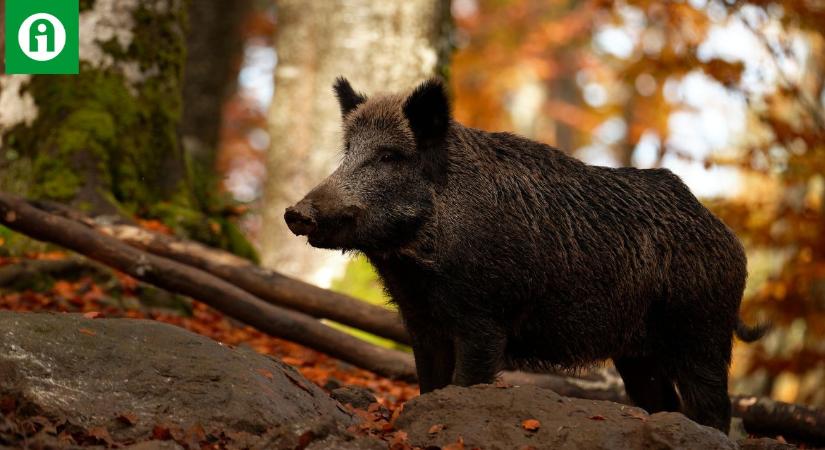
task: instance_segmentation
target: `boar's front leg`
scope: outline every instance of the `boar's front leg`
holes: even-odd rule
[[[455,359],[452,341],[435,335],[425,336],[417,336],[413,333],[413,349],[420,390],[421,394],[445,387],[452,382]]]
[[[454,379],[454,383],[460,386],[469,386],[485,383],[492,383],[503,365],[504,355],[506,344],[506,335],[497,325],[487,320],[466,320],[454,338],[455,342],[456,364]]]

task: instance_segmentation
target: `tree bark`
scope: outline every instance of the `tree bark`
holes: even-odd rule
[[[307,315],[269,304],[235,286],[198,269],[139,250],[77,222],[43,211],[14,196],[0,193],[0,222],[10,228],[36,239],[50,242],[75,251],[121,271],[135,278],[173,292],[183,294],[203,302],[229,316],[237,319],[266,333],[292,341],[323,352],[329,355],[390,378],[414,380],[415,370],[411,355],[398,351],[375,346],[327,326]]]
[[[820,446],[825,445],[825,411],[798,405],[781,402],[767,398],[748,396],[737,396],[732,399],[733,415],[742,418],[746,429],[750,433],[771,436],[780,435],[788,439]]]
[[[80,22],[80,75],[0,75],[0,141],[0,189],[38,198],[48,198],[71,203],[100,214],[113,214],[138,206],[148,207],[162,200],[170,200],[182,191],[185,171],[177,135],[180,118],[182,72],[185,56],[186,2],[171,0],[141,0],[133,2],[117,2],[113,0],[81,1]]]
[[[252,9],[251,0],[199,0],[190,2],[188,10],[187,54],[182,86],[183,108],[180,128],[183,148],[191,162],[197,166],[197,175],[206,172],[211,175],[219,142],[223,106],[227,96],[234,87],[240,65],[240,57],[243,53],[243,42],[241,28],[244,19]]]
[[[378,2],[370,0],[279,0],[278,5],[276,47],[279,62],[275,74],[275,93],[269,117],[272,141],[267,164],[269,182],[266,186],[261,249],[263,265],[320,285],[328,285],[332,277],[341,271],[345,258],[335,253],[311,248],[290,233],[283,221],[284,208],[298,200],[333,170],[337,162],[340,148],[340,110],[330,88],[336,76],[345,75],[358,90],[370,93],[411,88],[414,83],[443,71],[449,49],[448,38],[450,18],[448,0],[415,0],[399,2]]]

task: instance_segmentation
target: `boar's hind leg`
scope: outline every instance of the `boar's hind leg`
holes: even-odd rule
[[[683,412],[690,418],[700,424],[716,428],[727,434],[729,430],[731,417],[731,405],[727,391],[727,365],[719,364],[715,367],[691,366],[683,367],[676,375],[676,379],[683,406]]]
[[[625,357],[616,359],[614,363],[624,382],[627,394],[634,404],[644,409],[651,414],[663,411],[679,411],[679,401],[673,381],[665,374],[655,359],[647,357]]]
[[[492,383],[502,366],[506,344],[506,336],[503,331],[493,324],[486,321],[479,321],[467,320],[455,337],[456,365],[454,379],[455,384],[462,386],[471,386],[477,384]]]

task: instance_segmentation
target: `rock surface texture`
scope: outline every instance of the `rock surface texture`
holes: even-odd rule
[[[679,413],[662,413],[649,415],[641,409],[611,402],[567,398],[550,391],[532,386],[502,388],[489,385],[482,385],[469,388],[451,386],[409,401],[395,423],[396,427],[406,431],[411,445],[423,447],[442,447],[463,440],[465,448],[502,449],[534,448],[540,449],[738,449],[737,445],[717,430],[697,424]]]
[[[61,314],[25,314],[0,312],[0,398],[13,398],[25,410],[86,429],[104,428],[115,442],[142,440],[158,433],[157,429],[208,434],[211,430],[248,434],[251,446],[265,446],[259,439],[265,435],[274,448],[279,438],[287,439],[311,432],[316,436],[345,428],[354,420],[343,406],[288,365],[244,348],[234,349],[177,327],[151,321],[124,319],[89,319],[79,315]]]

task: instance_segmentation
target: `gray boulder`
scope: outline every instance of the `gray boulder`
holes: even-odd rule
[[[504,449],[534,448],[539,449],[734,449],[739,447],[718,430],[700,425],[677,413],[662,413],[650,415],[638,408],[605,401],[573,399],[533,386],[503,388],[490,385],[481,385],[468,388],[451,386],[408,401],[394,426],[408,433],[409,444],[421,447],[442,447],[463,438],[465,448]]]
[[[80,315],[0,312],[0,399],[13,399],[18,408],[35,415],[47,416],[54,423],[64,423],[80,429],[106,430],[115,442],[124,443],[141,441],[153,437],[169,438],[166,431],[207,435],[211,432],[241,436],[251,448],[265,443],[257,440],[265,437],[266,446],[289,446],[302,436],[324,437],[353,424],[354,419],[344,407],[288,365],[250,350],[235,349],[177,327],[153,321],[125,319],[89,319]]]

